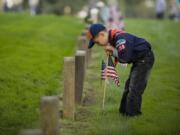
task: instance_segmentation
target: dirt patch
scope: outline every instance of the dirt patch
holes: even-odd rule
[[[87,88],[89,89],[86,89],[84,99],[83,97],[82,104],[84,106],[88,106],[96,103],[96,97],[95,90],[91,88]]]

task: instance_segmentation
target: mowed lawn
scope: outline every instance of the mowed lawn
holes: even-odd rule
[[[118,65],[117,69],[120,77],[121,83],[120,89],[116,87],[112,81],[107,87],[106,93],[105,110],[102,112],[103,84],[101,86],[100,77],[100,71],[101,61],[103,57],[105,60],[103,49],[100,47],[95,46],[93,49],[93,54],[90,66],[87,75],[87,80],[85,88],[86,98],[89,97],[85,106],[78,108],[78,115],[75,122],[69,121],[64,121],[64,126],[62,130],[63,135],[72,135],[70,134],[79,135],[147,135],[180,135],[180,37],[179,39],[180,31],[180,22],[166,21],[149,20],[133,19],[126,19],[126,31],[137,35],[146,38],[152,45],[153,50],[155,54],[155,63],[149,79],[148,85],[144,93],[143,98],[142,109],[143,115],[139,117],[130,118],[124,117],[118,113],[119,104],[123,91],[125,81],[128,77],[129,72],[131,65],[126,68]],[[66,125],[71,124],[71,127]]]
[[[62,91],[62,83],[63,79],[61,75],[63,70],[63,58],[66,56],[70,56],[74,54],[75,46],[77,42],[77,37],[81,31],[84,26],[81,21],[74,17],[67,17],[47,16],[47,15],[32,17],[28,15],[24,14],[0,14],[0,135],[16,135],[20,129],[25,128],[34,128],[38,126],[39,112],[39,105],[41,96],[46,95],[54,95]]]

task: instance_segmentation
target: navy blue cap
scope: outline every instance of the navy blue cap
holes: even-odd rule
[[[106,27],[104,25],[100,24],[92,24],[89,29],[88,33],[88,37],[90,41],[89,42],[88,48],[92,48],[93,47],[95,43],[94,44],[93,38],[101,31],[106,29]]]

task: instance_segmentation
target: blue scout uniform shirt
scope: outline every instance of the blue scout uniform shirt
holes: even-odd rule
[[[127,33],[123,31],[121,31],[117,29],[113,29],[109,31],[109,43],[116,48],[115,50],[116,52],[116,56],[119,62],[122,63],[132,63],[137,61],[140,57],[144,56],[147,52],[151,50],[151,46],[150,45],[145,39],[137,37],[137,36]],[[114,55],[114,52],[113,53]]]

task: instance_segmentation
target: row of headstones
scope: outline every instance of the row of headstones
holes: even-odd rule
[[[77,50],[75,56],[71,57],[65,57],[64,60],[64,86],[63,105],[63,117],[66,118],[70,119],[74,119],[75,109],[76,104],[81,104],[82,100],[83,91],[84,85],[85,76],[87,67],[88,67],[90,58],[91,56],[91,52],[87,47],[87,29],[85,29],[82,33],[80,37],[78,39],[78,43]]]
[[[87,32],[89,27],[89,23],[81,34],[79,38],[78,39],[78,43],[77,50],[75,56],[71,57],[65,57],[64,60],[64,75],[63,73],[64,79],[64,84],[63,105],[63,111],[62,109],[63,118],[70,119],[74,120],[75,116],[75,109],[77,104],[81,104],[82,103],[82,99],[86,70],[88,66],[91,55],[91,51],[88,49],[87,44]],[[59,104],[60,102],[58,96],[43,96],[41,100],[40,111],[41,129],[26,130],[22,130],[19,135],[60,135],[60,117]]]

